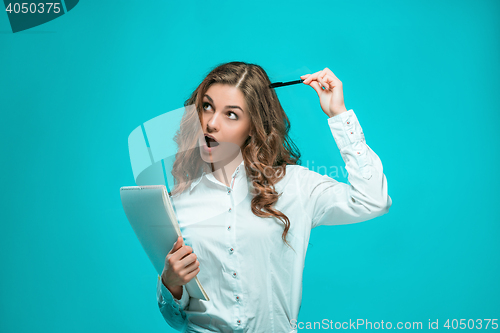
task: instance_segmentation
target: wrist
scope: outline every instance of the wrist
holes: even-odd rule
[[[161,279],[162,283],[167,290],[171,293],[173,297],[179,300],[182,296],[182,291],[183,293],[182,286],[182,285],[175,286],[171,286],[166,283],[162,275]]]
[[[166,287],[170,292],[175,299],[180,300],[182,296],[183,290],[182,285],[179,286],[169,287],[166,286]]]
[[[331,118],[341,114],[345,112],[347,112],[347,110],[345,106],[344,106],[338,110],[334,110],[336,111],[330,113],[329,116]]]
[[[332,118],[339,115],[340,114],[345,113],[343,112],[347,112],[347,109],[344,107],[345,108],[340,111],[331,113],[330,116],[330,118]]]

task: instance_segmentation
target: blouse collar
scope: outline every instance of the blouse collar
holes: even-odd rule
[[[204,177],[209,174],[205,172],[203,172],[201,176],[198,178],[192,181],[190,188],[190,193],[194,188],[195,186],[199,184],[203,177]],[[242,161],[238,167],[236,169],[233,174],[231,178],[236,177],[234,176],[238,175],[239,170],[244,166],[244,161]]]

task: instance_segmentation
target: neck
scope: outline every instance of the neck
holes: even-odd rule
[[[239,151],[237,155],[231,157],[226,160],[221,161],[210,164],[214,177],[222,183],[226,185],[226,186],[230,186],[231,178],[236,169],[241,163],[243,159],[241,151]]]

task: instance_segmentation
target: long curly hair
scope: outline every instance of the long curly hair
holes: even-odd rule
[[[230,62],[219,65],[210,72],[184,103],[186,109],[180,124],[180,128],[174,137],[179,149],[174,161],[172,173],[175,186],[170,195],[182,192],[189,187],[192,181],[200,176],[203,171],[210,172],[209,163],[202,161],[197,143],[201,120],[202,108],[202,98],[210,86],[217,83],[237,87],[243,94],[250,116],[253,135],[249,137],[242,148],[242,154],[247,176],[252,182],[253,187],[251,209],[256,216],[264,218],[271,217],[276,217],[285,225],[282,237],[283,242],[290,247],[286,239],[287,234],[290,227],[290,219],[284,214],[273,207],[281,194],[276,193],[274,185],[286,175],[286,165],[300,164],[300,152],[289,136],[290,122],[282,107],[274,89],[269,88],[270,80],[263,68],[258,65],[242,62]]]

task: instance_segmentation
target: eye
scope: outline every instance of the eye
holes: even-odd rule
[[[211,107],[211,105],[209,103],[205,102],[204,101],[203,105],[202,105],[204,110],[208,110],[204,107],[208,106]]]
[[[229,111],[228,114],[233,114],[235,118],[231,118],[229,119],[236,120],[238,119],[238,116],[236,115],[237,114],[231,111]]]

